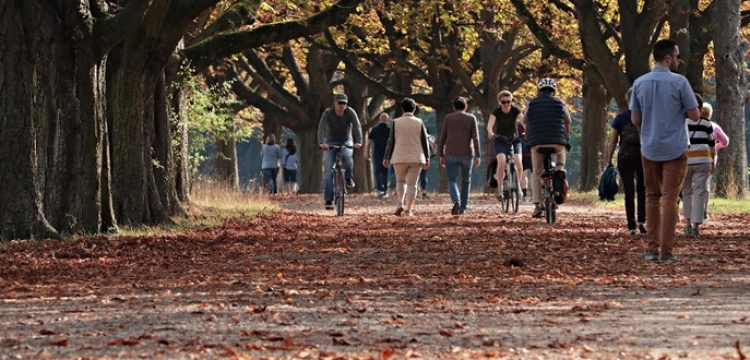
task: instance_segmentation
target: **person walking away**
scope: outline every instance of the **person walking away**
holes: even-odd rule
[[[522,166],[523,166],[521,178],[521,184],[523,196],[523,202],[529,202],[529,185],[532,181],[531,179],[533,170],[531,152],[529,147],[526,138],[525,130],[521,124],[519,124],[519,131],[521,139],[522,151]]]
[[[348,106],[348,97],[342,93],[334,95],[334,104],[323,112],[318,128],[318,138],[319,146],[324,152],[324,176],[323,180],[325,209],[333,210],[334,191],[333,186],[333,170],[338,152],[341,152],[345,170],[346,186],[353,189],[355,185],[353,178],[353,149],[360,149],[362,141],[362,129],[356,112]],[[352,148],[331,149],[328,145],[345,146],[351,146]]]
[[[513,161],[519,174],[522,170],[522,149],[518,132],[518,128],[519,120],[522,114],[521,110],[512,104],[513,100],[513,96],[511,92],[506,89],[498,93],[497,98],[500,105],[491,113],[487,126],[487,132],[490,141],[493,141],[494,150],[496,155],[497,163],[495,178],[498,184],[497,188],[496,197],[498,201],[502,201],[504,197],[503,187],[504,173],[506,162],[506,158],[510,153],[512,146],[514,153]],[[524,188],[519,185],[518,189]]]
[[[282,156],[280,147],[275,142],[275,134],[269,134],[266,138],[265,144],[261,147],[261,154],[262,162],[261,167],[266,183],[266,187],[269,194],[277,194],[277,178],[279,170],[279,165]]]
[[[472,168],[478,168],[481,160],[478,137],[478,126],[476,117],[472,114],[466,112],[467,108],[467,100],[463,97],[457,97],[453,103],[454,112],[445,116],[439,136],[438,151],[440,165],[446,168],[449,191],[453,205],[451,215],[463,215],[467,208],[470,193]],[[460,173],[462,181],[460,187],[457,180]]]
[[[700,114],[695,96],[687,79],[682,75],[675,73],[680,61],[679,47],[673,40],[664,40],[656,41],[652,53],[655,63],[653,70],[635,80],[629,106],[632,112],[631,117],[632,123],[641,129],[641,148],[647,204],[646,209],[646,222],[648,245],[645,260],[650,261],[674,262],[678,259],[673,254],[675,228],[678,217],[678,196],[684,180],[687,169],[687,152],[689,144],[688,133],[685,122],[685,116],[693,121],[698,121]]]
[[[289,194],[296,194],[298,190],[297,177],[298,164],[297,149],[294,139],[288,138],[286,144],[282,150],[282,170],[283,174],[282,177],[284,184],[284,191]]]
[[[537,85],[539,95],[530,101],[523,115],[522,122],[531,152],[533,169],[532,178],[532,195],[535,206],[532,216],[536,218],[543,216],[544,210],[541,200],[541,176],[544,169],[544,154],[539,153],[539,148],[555,148],[555,160],[558,176],[562,177],[565,173],[566,150],[570,149],[569,137],[571,118],[568,108],[562,100],[554,96],[558,86],[554,79],[546,77],[540,80]]]
[[[729,142],[729,138],[717,122],[712,122],[716,144],[715,148],[717,153],[715,160],[715,167],[718,161],[718,151],[728,146]],[[708,180],[707,191],[704,218],[704,222],[709,219],[709,206],[711,194],[712,182],[711,176]],[[710,103],[704,102],[701,111],[701,117],[711,120],[713,113],[713,108]]]
[[[365,155],[368,161],[371,161],[376,188],[378,192],[378,197],[384,198],[388,197],[388,167],[383,167],[384,154],[390,134],[390,129],[388,126],[389,115],[385,113],[381,113],[379,117],[379,123],[371,129],[368,137],[368,141],[365,148]]]
[[[420,172],[419,179],[419,187],[422,193],[422,199],[428,199],[427,189],[428,185],[428,180],[427,173],[428,169],[424,169]],[[437,143],[435,137],[428,132],[428,144],[430,152],[431,159],[437,155]]]
[[[607,151],[608,164],[612,167],[612,159],[615,149],[619,144],[617,162],[617,169],[622,182],[625,195],[625,203],[627,226],[627,235],[635,235],[637,230],[642,234],[646,234],[647,230],[645,226],[646,212],[646,196],[641,157],[640,133],[631,120],[631,110],[627,109],[615,117],[611,125],[612,132]],[[632,87],[626,93],[626,102],[630,103],[630,98],[632,94]],[[637,197],[637,223],[636,220],[636,195]]]
[[[688,151],[686,176],[682,188],[682,196],[685,226],[684,233],[695,237],[700,236],[699,226],[703,223],[708,195],[708,187],[711,176],[715,171],[716,146],[713,124],[709,119],[701,116],[698,121],[686,120],[690,142]],[[696,94],[696,100],[702,109],[702,98]]]
[[[417,183],[421,171],[429,167],[430,155],[427,130],[422,120],[414,115],[417,106],[415,101],[410,98],[404,98],[401,103],[403,113],[401,117],[394,119],[384,156],[382,165],[386,168],[392,164],[396,175],[396,195],[398,203],[395,215],[413,216],[412,208],[417,194]]]

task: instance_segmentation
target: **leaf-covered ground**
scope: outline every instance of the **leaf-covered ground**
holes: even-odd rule
[[[475,196],[466,216],[449,216],[450,204],[445,195],[419,201],[413,218],[393,217],[393,200],[364,195],[349,197],[348,216],[338,217],[322,209],[321,195],[275,198],[286,210],[274,214],[228,221],[222,226],[151,238],[100,237],[66,242],[25,242],[0,245],[0,359],[80,358],[251,359],[401,359],[405,358],[480,359],[740,359],[750,346],[750,267],[748,247],[750,215],[713,215],[699,239],[677,235],[678,263],[667,265],[644,262],[644,238],[624,236],[624,212],[577,204],[563,205],[554,228],[530,217],[531,205],[523,204],[519,214],[504,214],[490,197]]]

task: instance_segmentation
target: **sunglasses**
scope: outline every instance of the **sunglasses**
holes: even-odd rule
[[[502,100],[501,103],[502,104],[506,105],[511,103],[513,101],[509,100]]]
[[[338,102],[339,105],[347,105],[347,102],[340,102],[342,101]]]

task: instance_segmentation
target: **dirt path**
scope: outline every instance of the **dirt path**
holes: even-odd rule
[[[561,208],[558,224],[552,228],[529,216],[531,205],[523,205],[519,215],[501,214],[491,197],[476,197],[466,216],[451,217],[446,196],[420,201],[415,218],[392,217],[393,202],[368,196],[351,196],[346,216],[339,218],[322,209],[320,196],[278,197],[285,211],[248,220],[229,221],[223,226],[156,238],[96,238],[64,243],[17,243],[0,246],[0,359],[33,358],[163,358],[174,359],[239,358],[368,359],[372,358],[625,359],[737,359],[750,345],[750,271],[747,236],[750,232],[750,216],[713,216],[699,240],[678,235],[677,264],[667,265],[643,262],[643,237],[624,237],[621,212],[571,204]]]

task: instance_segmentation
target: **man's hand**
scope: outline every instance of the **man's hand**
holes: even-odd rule
[[[495,134],[491,132],[488,132],[488,139],[490,140],[494,140]]]
[[[320,144],[319,147],[323,150],[328,150],[329,148],[328,144],[324,143]]]
[[[430,162],[428,158],[427,161],[424,165],[423,163],[423,170],[427,170],[430,166]]]
[[[389,168],[390,164],[389,160],[385,159],[384,159],[382,163],[383,167],[388,168]]]
[[[476,157],[474,161],[474,166],[475,168],[479,168],[481,162],[481,158],[480,157]]]
[[[357,150],[361,148],[362,146],[363,145],[359,143],[355,143],[354,145],[354,149],[358,149]]]
[[[371,156],[369,153],[365,155],[366,159],[366,160],[371,161]]]
[[[445,167],[445,159],[442,155],[439,159],[439,162],[441,167]]]

